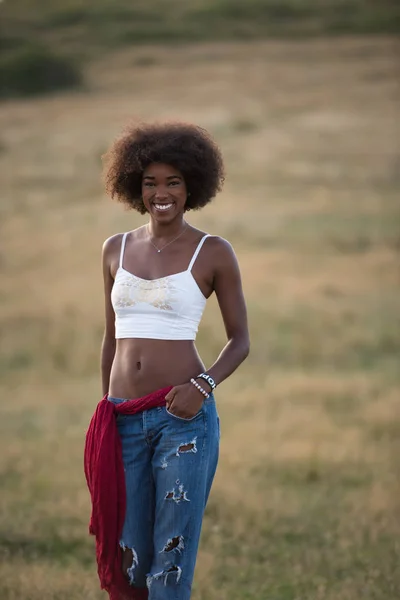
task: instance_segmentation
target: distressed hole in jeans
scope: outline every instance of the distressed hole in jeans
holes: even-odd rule
[[[179,445],[176,451],[176,456],[179,456],[179,454],[184,453],[197,453],[197,447],[196,443],[197,441],[197,437],[193,438],[190,442],[184,443]]]
[[[188,497],[187,496],[187,492],[184,488],[183,483],[182,485],[178,479],[176,482],[177,488],[174,487],[172,491],[168,491],[165,496],[166,501],[167,500],[172,500],[177,503],[180,503],[181,501],[185,501],[189,502],[190,501]]]
[[[166,552],[166,553],[174,551],[176,551],[180,553],[183,551],[184,547],[184,540],[183,536],[180,535],[172,538],[167,541],[161,552]]]
[[[176,579],[176,583],[178,583],[181,577],[182,572],[182,568],[176,565],[172,565],[171,567],[153,575],[149,575],[147,578],[147,586],[149,590],[154,580],[164,579],[164,585],[166,586],[169,579],[171,575],[175,575]]]
[[[134,574],[137,567],[139,563],[137,552],[133,548],[129,548],[125,545],[123,541],[121,541],[120,546],[124,552],[122,562],[122,569],[124,573],[128,578],[130,586],[135,583],[135,579]]]

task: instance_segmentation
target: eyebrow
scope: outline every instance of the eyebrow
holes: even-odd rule
[[[178,175],[170,175],[172,176],[167,176],[166,180],[167,179],[175,179],[173,178],[183,179]],[[147,175],[148,176],[144,176],[143,179],[150,179],[154,180],[155,178],[155,176]]]

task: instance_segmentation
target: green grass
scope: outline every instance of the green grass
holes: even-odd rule
[[[52,43],[58,39],[60,48],[86,55],[113,47],[129,44],[158,43],[242,39],[246,40],[263,37],[300,36],[328,34],[371,33],[395,33],[400,28],[400,12],[396,3],[386,0],[378,4],[365,0],[329,0],[325,2],[314,0],[221,0],[200,0],[188,2],[181,0],[169,0],[168,5],[162,0],[154,0],[150,2],[121,0],[113,1],[101,0],[86,7],[76,0],[63,0],[59,2],[38,2],[34,0],[16,0],[2,5],[2,26],[9,49],[18,38],[36,39],[38,35]]]
[[[327,36],[371,34],[394,34],[400,31],[400,7],[391,0],[383,0],[377,3],[366,0],[249,0],[194,0],[188,2],[181,0],[154,0],[150,2],[122,0],[99,0],[86,6],[77,0],[63,0],[56,2],[29,0],[16,0],[2,3],[0,10],[0,98],[9,98],[58,93],[63,90],[81,89],[84,85],[82,66],[88,61],[97,59],[119,48],[145,46],[149,44],[178,45],[199,42],[240,40],[245,43],[258,39],[288,39]],[[254,123],[245,118],[234,124],[238,132],[245,132],[254,127]],[[147,57],[132,62],[137,70],[150,65]]]

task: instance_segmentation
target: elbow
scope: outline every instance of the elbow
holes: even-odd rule
[[[102,343],[102,353],[105,354],[110,354],[110,353],[114,354],[116,349],[116,341],[114,336],[110,335],[106,332],[104,335]]]
[[[115,333],[115,328],[113,327],[105,327],[103,337],[103,344],[111,345],[115,345],[116,344]]]
[[[250,353],[250,339],[248,333],[242,333],[235,335],[230,338],[230,343],[235,349],[236,355],[238,358],[238,364],[242,363],[247,358]]]
[[[243,345],[243,361],[249,356],[250,352],[250,341],[248,337],[244,342]]]
[[[240,358],[240,362],[243,362],[248,356],[250,352],[250,340],[247,334],[246,336],[242,336],[236,340],[236,342],[238,354]]]
[[[103,347],[115,347],[116,345],[116,339],[111,336],[107,336],[106,334],[103,338]]]

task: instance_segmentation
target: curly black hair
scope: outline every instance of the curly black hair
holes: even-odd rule
[[[166,123],[142,123],[129,126],[120,138],[115,141],[104,156],[104,174],[106,190],[112,197],[143,214],[147,212],[141,197],[142,173],[153,162],[169,164],[180,171],[184,178],[189,195],[184,210],[199,209],[209,203],[222,188],[224,180],[224,165],[220,150],[207,131],[196,125],[179,122],[168,122]]]

